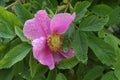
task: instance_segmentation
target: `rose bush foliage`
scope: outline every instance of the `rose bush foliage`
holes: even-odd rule
[[[0,80],[120,80],[120,0],[1,0],[0,3]],[[51,26],[47,23],[52,23],[52,19],[53,21],[52,28],[47,30],[53,39],[49,41],[48,40],[48,44],[42,44],[50,37],[43,36],[41,39],[42,32],[36,36],[39,39],[35,39],[37,32],[30,29],[29,27],[40,27],[42,24],[45,27],[50,28]],[[58,55],[63,55],[61,56],[57,57],[51,58],[57,61],[53,63],[47,54],[50,50]],[[47,45],[48,48],[43,50],[38,54],[42,54],[46,51],[44,58],[36,53],[36,49],[38,50]],[[61,41],[60,36],[62,34],[62,43],[59,47],[55,45]],[[66,58],[64,57],[69,56],[69,50],[72,50],[73,53],[72,56]],[[61,46],[63,53],[58,54],[58,49],[61,49]],[[38,12],[43,10],[43,14],[35,14]],[[58,19],[54,19],[57,15],[62,15]],[[25,31],[25,26],[27,26],[29,31]],[[37,24],[27,24],[33,22]],[[44,19],[47,13],[47,19]],[[40,17],[41,15],[45,15],[44,17]],[[43,39],[43,43],[39,42]],[[54,48],[50,46],[54,44]],[[35,19],[36,16],[38,16],[36,20]],[[63,19],[59,22],[59,19]],[[46,32],[45,35],[49,35]],[[53,43],[55,40],[56,44]],[[41,21],[38,20],[43,20]],[[54,33],[56,34],[51,34]],[[36,47],[37,44],[37,49]],[[52,68],[51,66],[52,63]]]

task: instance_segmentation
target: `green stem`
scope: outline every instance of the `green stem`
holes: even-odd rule
[[[15,5],[18,0],[16,0],[16,1],[9,5],[5,7],[5,9],[9,9],[8,8]]]

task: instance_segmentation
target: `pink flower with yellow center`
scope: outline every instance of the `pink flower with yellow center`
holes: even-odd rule
[[[72,14],[72,15],[68,13],[64,13],[56,14],[51,20],[48,16],[45,10],[41,10],[37,12],[34,18],[26,21],[24,25],[23,31],[25,36],[30,39],[32,40],[33,51],[33,55],[35,59],[39,61],[41,64],[46,65],[52,70],[53,69],[54,69],[56,63],[57,63],[63,59],[67,58],[72,57],[74,56],[74,52],[71,48],[66,52],[65,53],[62,49],[62,45],[63,39],[62,34],[64,34],[67,30],[74,19],[75,17],[75,13]]]

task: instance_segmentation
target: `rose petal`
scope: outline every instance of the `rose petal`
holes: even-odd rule
[[[66,13],[62,13],[55,15],[51,21],[50,26],[51,31],[52,33],[56,32],[60,34],[62,34],[66,32],[69,27],[71,23],[74,19],[75,17],[75,13],[71,14],[73,15]]]
[[[39,38],[41,39],[37,39],[33,40],[32,44],[33,46],[33,54],[34,58],[38,60],[41,64],[46,65],[48,66],[50,70],[54,69],[55,65],[55,64],[52,53],[51,52],[47,46],[46,45],[46,38],[44,37]]]
[[[67,52],[61,52],[62,55],[66,58],[74,57],[74,53],[73,49],[70,48]]]
[[[36,20],[33,18],[34,19],[27,20],[24,25],[23,32],[26,37],[32,40],[38,38],[42,37],[40,36],[45,36],[46,35]]]
[[[56,53],[53,53],[54,60],[56,64],[60,63],[58,62],[64,59],[65,57],[59,53],[58,52],[54,52]]]
[[[40,26],[40,28],[41,26],[43,30],[47,35],[50,34],[50,18],[48,16],[47,12],[44,10],[40,10],[36,13],[35,18],[39,24]]]
[[[45,10],[40,10],[36,13],[35,18],[28,20],[25,22],[23,30],[25,36],[30,39],[32,40],[38,38],[40,38],[42,36],[48,36],[46,35],[50,34],[50,19],[47,14]]]

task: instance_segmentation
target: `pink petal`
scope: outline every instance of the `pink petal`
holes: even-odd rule
[[[74,53],[73,49],[70,48],[67,52],[61,52],[62,55],[66,58],[74,57]]]
[[[45,10],[40,10],[36,13],[35,18],[28,20],[25,22],[23,30],[25,36],[30,39],[32,40],[38,38],[40,38],[42,36],[48,36],[46,35],[50,34],[50,19],[47,14]]]
[[[55,64],[52,53],[51,52],[47,46],[46,45],[46,38],[45,37],[41,37],[41,38],[33,40],[32,44],[33,46],[33,54],[34,58],[38,60],[41,64],[46,65],[48,66],[50,70],[54,69],[55,65]]]
[[[65,33],[74,19],[75,17],[75,13],[71,14],[73,15],[66,13],[62,13],[55,15],[51,21],[50,26],[51,31],[52,33],[56,32],[60,34],[61,34]]]
[[[40,28],[41,26],[43,30],[47,35],[50,34],[50,20],[51,20],[48,16],[47,12],[44,10],[40,10],[36,13],[35,18],[36,19],[40,26]]]
[[[60,63],[58,62],[64,59],[65,57],[58,52],[54,52],[56,53],[53,53],[54,60],[56,64]]]
[[[23,32],[26,37],[32,40],[38,38],[42,37],[40,36],[45,36],[45,33],[44,32],[38,23],[38,21],[37,21],[33,18],[34,19],[27,20],[24,25]]]

